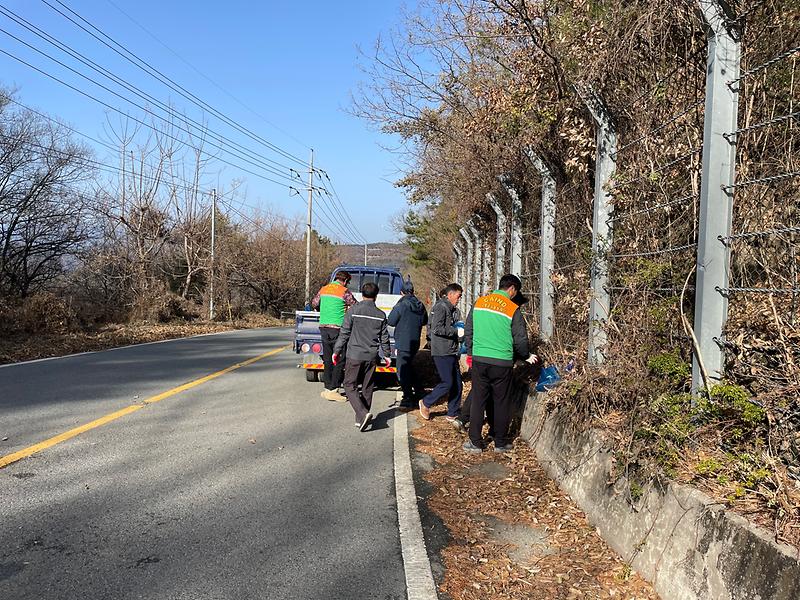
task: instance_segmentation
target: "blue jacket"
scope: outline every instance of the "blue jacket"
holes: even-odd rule
[[[426,308],[419,299],[412,295],[405,295],[398,302],[392,310],[388,318],[388,325],[394,327],[395,348],[402,352],[411,352],[419,349],[422,328],[427,324],[428,320]]]

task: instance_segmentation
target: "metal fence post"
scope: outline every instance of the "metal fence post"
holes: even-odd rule
[[[518,192],[513,186],[511,179],[507,176],[501,176],[499,179],[505,189],[511,200],[511,245],[510,243],[511,257],[510,272],[522,278],[523,235],[522,218],[522,203]]]
[[[472,235],[474,240],[473,262],[472,295],[472,301],[469,306],[471,307],[477,299],[482,293],[481,289],[482,267],[484,250],[480,233],[474,225],[471,219],[467,224],[468,229]]]
[[[605,359],[603,349],[607,342],[606,324],[610,316],[610,296],[608,282],[609,267],[608,259],[613,243],[613,224],[610,217],[613,207],[608,189],[608,185],[616,171],[615,157],[617,146],[617,135],[605,106],[599,99],[593,97],[586,100],[586,104],[597,126],[596,144],[597,148],[596,159],[593,210],[593,226],[591,280],[592,295],[590,305],[590,313],[588,358],[589,364],[600,365]]]
[[[471,274],[473,262],[473,242],[471,237],[465,228],[461,228],[459,232],[465,242],[466,250],[466,258],[465,267],[463,271],[461,285],[464,291],[462,296],[462,315],[465,311],[463,309],[472,305],[471,288],[472,278]]]
[[[497,222],[496,237],[495,272],[494,285],[495,289],[499,288],[499,282],[505,270],[505,257],[507,240],[506,237],[507,219],[493,193],[488,193],[487,199],[495,213]]]
[[[457,243],[453,243],[452,247],[454,256],[453,282],[458,282],[460,275],[462,271],[462,253]]]
[[[542,339],[546,341],[550,339],[554,330],[554,286],[552,280],[552,275],[554,268],[555,221],[556,217],[556,186],[555,181],[549,169],[530,147],[526,147],[525,153],[542,178],[540,253],[540,331]]]
[[[701,360],[710,379],[704,384],[712,385],[722,379],[724,374],[723,330],[728,313],[728,302],[722,290],[728,287],[729,250],[725,243],[731,231],[733,200],[731,190],[735,180],[736,160],[735,146],[726,139],[725,135],[736,130],[738,121],[738,90],[732,88],[730,82],[738,78],[740,70],[741,43],[729,25],[731,17],[719,0],[697,0],[709,29],[705,113],[699,222],[694,328],[699,350],[693,357],[692,387],[693,393],[703,387]]]

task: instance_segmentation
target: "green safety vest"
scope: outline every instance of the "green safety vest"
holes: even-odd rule
[[[344,298],[347,288],[336,280],[323,287],[320,291],[320,325],[334,325],[340,327],[343,325],[344,318],[346,311],[346,305]]]
[[[473,313],[473,329],[472,356],[496,359],[507,361],[513,361],[514,357],[513,338],[511,326],[511,321],[518,307],[505,291],[498,290],[478,299],[474,306]]]

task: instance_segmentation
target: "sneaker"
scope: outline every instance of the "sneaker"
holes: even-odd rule
[[[425,405],[423,400],[420,400],[418,404],[419,406],[420,414],[424,420],[430,420],[431,416],[430,409],[426,406]]]
[[[464,425],[461,420],[457,417],[446,416],[445,418],[447,422],[451,424],[453,428],[462,433],[465,431]]]
[[[325,390],[322,395],[322,397],[330,401],[339,402],[347,402],[347,398],[335,390]]]
[[[371,413],[367,413],[364,418],[363,422],[360,424],[359,429],[361,432],[365,431],[367,427],[373,418],[373,416]]]
[[[513,446],[509,443],[510,444],[503,445],[497,446],[499,445],[495,445],[494,452],[497,453],[507,453],[512,451],[513,450]]]
[[[360,428],[361,427],[361,423],[357,422],[354,423],[354,424],[356,428]]]
[[[478,454],[482,453],[483,449],[473,444],[470,439],[466,441],[462,447],[464,451],[474,454]]]

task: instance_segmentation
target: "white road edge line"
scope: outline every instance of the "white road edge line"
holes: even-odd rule
[[[394,424],[394,467],[399,529],[408,600],[434,600],[438,598],[423,534],[412,470],[408,437],[408,414],[398,412]]]
[[[205,333],[182,337],[166,339],[148,342],[144,342],[91,351],[87,351],[59,356],[49,357],[13,363],[8,363],[0,365],[0,369],[37,363],[51,361],[76,357],[133,348],[135,347],[183,341],[198,338],[214,336],[241,331],[251,331],[254,329],[232,329],[217,332]],[[268,326],[268,328],[254,328],[256,329],[274,329]],[[280,329],[280,327],[276,327],[275,329]]]

